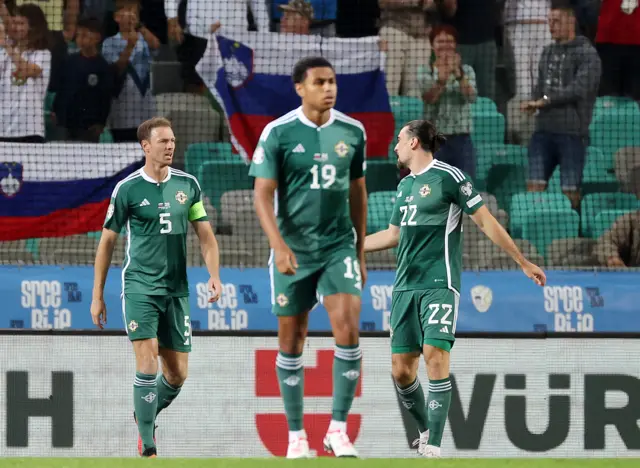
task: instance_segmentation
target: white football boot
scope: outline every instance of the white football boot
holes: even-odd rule
[[[306,437],[297,437],[289,441],[286,458],[289,459],[294,459],[313,458],[309,446],[308,441]]]
[[[425,456],[426,450],[428,443],[429,434],[429,430],[427,430],[423,433],[420,433],[420,437],[413,442],[412,446],[417,446],[417,452],[419,456]]]
[[[327,433],[323,441],[324,447],[327,452],[333,452],[336,457],[345,457],[358,458],[359,456],[357,451],[346,433],[341,430],[334,430]]]

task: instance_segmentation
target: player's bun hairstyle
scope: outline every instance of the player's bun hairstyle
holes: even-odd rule
[[[442,145],[446,142],[446,138],[442,133],[438,132],[436,127],[430,120],[414,120],[406,124],[407,132],[410,137],[415,137],[419,140],[421,148],[434,154],[435,154]]]
[[[167,119],[163,117],[154,117],[145,121],[138,127],[137,132],[137,139],[141,145],[143,140],[149,140],[151,136],[152,131],[157,128],[167,127],[172,128],[171,122]]]
[[[332,64],[326,59],[322,57],[307,57],[298,61],[295,65],[293,69],[292,75],[292,79],[294,84],[302,83],[306,77],[308,70],[315,68],[330,68],[333,70]]]

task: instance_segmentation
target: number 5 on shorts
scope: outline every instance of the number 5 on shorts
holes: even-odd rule
[[[191,331],[190,316],[186,315],[188,316],[184,316],[184,320],[185,330],[184,335],[186,339],[185,340],[184,345],[189,345],[190,343]]]

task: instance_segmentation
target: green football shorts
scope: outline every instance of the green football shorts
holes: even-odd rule
[[[123,318],[130,341],[157,338],[160,348],[170,349],[181,352],[191,352],[191,330],[189,301],[187,297],[158,296],[138,294],[125,294],[123,298]]]
[[[459,296],[450,289],[425,289],[393,292],[390,321],[392,354],[396,354],[422,351],[424,345],[432,345],[450,352],[455,340],[455,331],[458,314]]]
[[[351,294],[360,297],[362,284],[359,264],[355,248],[346,248],[328,254],[323,262],[300,265],[295,274],[290,276],[284,275],[277,271],[273,255],[269,262],[269,269],[271,282],[272,308],[273,313],[278,316],[290,316],[297,315],[310,310],[317,304],[320,297],[341,293]]]

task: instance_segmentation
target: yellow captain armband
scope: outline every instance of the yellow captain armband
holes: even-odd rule
[[[193,221],[202,219],[206,219],[207,214],[202,201],[199,201],[190,207],[189,211],[188,216],[189,221]]]

